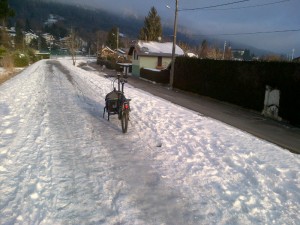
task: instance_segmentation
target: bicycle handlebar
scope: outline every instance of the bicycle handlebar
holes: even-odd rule
[[[118,91],[119,91],[123,92],[124,84],[128,82],[127,81],[128,76],[125,77],[123,74],[117,73],[117,77],[113,80],[113,86],[115,91],[115,83],[117,79],[118,81]],[[120,86],[121,83],[121,88]]]

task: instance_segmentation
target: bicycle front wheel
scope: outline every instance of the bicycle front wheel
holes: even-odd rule
[[[129,112],[123,111],[121,117],[121,124],[123,133],[126,133],[127,132],[128,124],[129,116]]]

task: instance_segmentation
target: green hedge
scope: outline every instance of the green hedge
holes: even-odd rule
[[[283,62],[245,62],[235,61],[213,60],[203,60],[194,58],[182,57],[178,57],[175,64],[174,87],[184,90],[193,92],[242,106],[251,109],[262,111],[264,103],[265,87],[269,85],[274,88],[277,88],[281,91],[280,102],[279,116],[287,120],[296,125],[300,125],[300,112],[296,109],[300,109],[300,64]]]

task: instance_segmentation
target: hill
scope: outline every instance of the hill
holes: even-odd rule
[[[45,21],[46,21],[50,14],[58,15],[64,19],[62,24],[67,28],[73,27],[77,29],[81,34],[94,32],[98,30],[102,30],[106,31],[110,30],[113,26],[117,26],[122,27],[125,33],[132,35],[137,33],[139,29],[142,25],[142,22],[133,18],[128,18],[113,14],[99,9],[95,10],[84,8],[74,5],[68,5],[59,3],[51,2],[47,2],[35,0],[11,0],[9,4],[16,11],[16,15],[12,22],[19,20],[25,23],[26,20],[30,21],[32,28],[36,30],[38,29],[42,29]]]
[[[26,26],[36,31],[41,31],[48,32],[57,37],[64,37],[68,29],[72,28],[76,30],[80,35],[83,38],[88,42],[93,40],[97,31],[102,31],[107,32],[113,28],[111,27],[119,27],[121,33],[131,39],[137,38],[140,29],[143,25],[143,19],[142,19],[116,14],[99,9],[93,9],[76,5],[65,4],[61,3],[37,0],[10,0],[9,4],[16,12],[16,16],[9,22],[13,26],[18,20],[24,28]],[[177,37],[179,42],[183,42],[195,47],[199,46],[203,39],[203,38],[195,36],[179,31]],[[50,14],[56,15],[62,18],[59,22],[55,24],[55,29],[51,29],[51,26],[45,26],[45,22],[49,17]],[[242,44],[232,43],[236,48],[249,49],[257,55],[266,54],[267,52],[256,49],[250,46],[240,45]],[[173,31],[172,27],[163,27],[164,40],[171,40]],[[215,40],[207,38],[211,43],[221,48],[222,48],[224,42],[221,40]]]

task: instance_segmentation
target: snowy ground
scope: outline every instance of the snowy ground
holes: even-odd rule
[[[66,59],[40,61],[26,69],[18,75],[0,86],[0,224],[124,224],[128,225],[233,224],[300,224],[300,157],[276,146],[217,121],[173,104],[127,85],[125,90],[127,97],[132,99],[131,105],[132,109],[128,134],[122,134],[118,119],[114,116],[110,122],[102,118],[105,94],[111,91],[111,80],[99,75],[98,71],[87,71],[71,65],[71,61]]]

